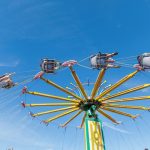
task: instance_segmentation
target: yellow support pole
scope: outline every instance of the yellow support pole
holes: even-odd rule
[[[44,106],[79,106],[79,104],[75,103],[46,103],[42,104],[25,104],[25,107],[31,107]]]
[[[78,99],[79,100],[83,101],[82,98],[73,93],[66,89],[51,81],[42,77],[40,77],[42,80],[49,84],[62,91],[69,95],[70,95]]]
[[[115,99],[106,101],[106,104],[109,103],[124,102],[132,101],[143,100],[150,100],[150,96],[143,96],[139,97],[135,97],[129,98]]]
[[[70,109],[77,108],[77,106],[73,106],[69,107],[63,108],[52,110],[47,111],[38,113],[31,115],[34,117],[43,115],[52,113],[60,111],[69,110]]]
[[[79,103],[80,101],[81,100],[77,100],[73,99],[75,100],[68,98],[62,97],[53,95],[47,94],[36,92],[27,91],[26,93],[33,95],[45,97],[50,98],[61,100],[68,101],[75,103]]]
[[[71,65],[69,68],[70,68],[72,75],[78,86],[82,94],[87,101],[88,99],[87,94],[86,93],[81,82],[80,81],[76,73],[73,69]]]
[[[109,115],[107,114],[103,111],[99,109],[97,111],[105,117],[107,118],[116,124],[118,124],[118,122]]]
[[[129,117],[133,119],[137,118],[139,115],[131,115],[131,114],[120,111],[113,109],[106,107],[108,108],[103,107],[102,109],[106,110],[107,111],[115,113],[121,115]]]
[[[137,69],[136,71],[135,71],[132,73],[126,76],[113,85],[109,88],[103,92],[98,96],[97,95],[96,100],[100,99],[104,96],[109,93],[115,89],[128,80],[134,76],[138,71]],[[101,101],[102,100],[100,100],[100,101]]]
[[[142,85],[132,88],[122,91],[112,95],[102,98],[102,102],[103,101],[117,97],[130,93],[136,91],[149,87],[150,87],[150,84],[146,84]]]
[[[81,114],[82,110],[81,110],[78,112],[66,122],[62,125],[60,126],[64,127],[74,119],[79,115]]]
[[[48,123],[59,118],[69,114],[78,110],[79,110],[79,108],[75,108],[71,110],[63,113],[55,116],[55,117],[50,118],[44,121],[44,122]]]
[[[96,95],[100,86],[106,70],[107,69],[103,68],[102,69],[99,74],[96,81],[93,89],[91,95],[91,99],[93,99]]]
[[[141,106],[130,106],[126,105],[112,104],[107,104],[106,103],[105,108],[107,107],[120,108],[134,109],[145,110],[150,110],[150,108]]]
[[[82,128],[85,121],[86,115],[86,113],[85,113],[82,119],[81,126],[80,124],[79,128]]]

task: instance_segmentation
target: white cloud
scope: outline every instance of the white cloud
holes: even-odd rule
[[[19,64],[19,60],[12,62],[8,63],[10,62],[4,63],[0,62],[0,67],[17,67]]]
[[[31,121],[27,116],[23,118],[19,122],[15,123],[12,124],[9,119],[8,120],[1,120],[0,127],[0,141],[4,141],[3,145],[9,143],[13,143],[11,144],[17,145],[16,149],[19,149],[19,147],[28,147],[32,149],[34,149],[53,150],[50,147],[50,143],[45,139],[42,138],[38,133],[36,127],[31,129],[29,123],[30,125]],[[26,122],[26,125],[23,124]]]
[[[119,128],[113,126],[105,122],[103,124],[104,127],[107,127],[113,130],[117,131],[121,133],[128,134],[132,134],[130,132]]]

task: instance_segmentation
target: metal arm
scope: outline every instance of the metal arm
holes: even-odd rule
[[[85,113],[82,119],[82,121],[80,127],[81,128],[82,128],[85,121],[86,115],[86,113]]]
[[[116,124],[118,124],[118,122],[109,115],[107,114],[103,111],[99,109],[97,111],[105,117],[107,118]]]
[[[100,72],[98,76],[95,84],[91,94],[91,99],[93,99],[96,95],[100,86],[106,70],[104,67]]]
[[[80,104],[74,103],[43,103],[45,104],[41,103],[43,104],[24,104],[26,108],[27,107],[31,107],[44,106],[77,106]]]
[[[81,82],[80,81],[76,73],[73,69],[71,65],[70,67],[69,67],[73,77],[77,84],[82,94],[87,101],[88,99],[87,94],[86,93]]]
[[[60,111],[69,110],[70,109],[77,108],[77,106],[73,106],[69,107],[63,108],[52,110],[47,111],[38,113],[31,115],[34,117],[43,115],[52,113]]]
[[[79,100],[83,101],[82,98],[73,93],[66,89],[53,82],[42,77],[40,77],[42,80],[49,84],[62,91],[69,95],[70,95],[78,99]]]
[[[124,102],[134,101],[141,100],[150,100],[150,96],[143,96],[139,97],[135,97],[129,98],[115,99],[106,101],[106,103],[111,103]],[[105,103],[105,102],[104,101],[104,103]]]
[[[112,95],[104,97],[103,99],[102,97],[102,101],[103,101],[117,97],[130,93],[136,91],[149,87],[150,87],[150,84],[146,84],[142,85],[132,88],[122,91]]]
[[[69,114],[78,110],[79,110],[79,108],[75,108],[71,110],[63,113],[55,116],[44,121],[44,122],[48,123],[59,118]]]
[[[139,115],[133,115],[120,111],[113,109],[106,107],[108,108],[103,107],[102,109],[106,110],[107,111],[108,111],[121,115],[129,117],[133,119],[137,118]]]
[[[126,105],[112,104],[107,104],[106,103],[105,108],[107,107],[120,108],[134,109],[145,110],[150,110],[150,108],[141,106],[130,106]]]
[[[138,70],[126,76],[113,85],[109,88],[103,92],[98,96],[97,95],[96,100],[100,99],[101,98],[115,89],[128,80],[134,76],[138,71]]]
[[[74,119],[79,115],[81,114],[82,110],[81,110],[78,112],[72,117],[62,125],[60,126],[64,127]]]
[[[63,97],[53,95],[47,94],[36,92],[27,91],[26,93],[33,95],[45,97],[56,99],[60,100],[69,101],[74,103],[78,103],[81,101],[79,100],[75,100]]]

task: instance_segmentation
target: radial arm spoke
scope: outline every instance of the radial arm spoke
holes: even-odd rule
[[[80,104],[74,103],[44,103],[40,104],[24,104],[25,107],[32,107],[45,106],[77,106]]]
[[[117,104],[107,104],[106,103],[105,108],[107,107],[120,108],[134,109],[145,110],[150,110],[150,108],[149,107],[137,106],[121,105]]]
[[[52,113],[66,110],[77,108],[77,106],[73,106],[71,107],[63,108],[52,110],[46,111],[44,112],[40,112],[32,115],[34,117],[43,115]]]
[[[97,111],[105,117],[107,118],[116,124],[118,124],[118,122],[109,115],[103,111],[99,109]]]
[[[69,68],[70,68],[72,75],[74,79],[80,90],[82,94],[86,100],[88,99],[87,95],[84,89],[82,84],[79,79],[76,73],[73,69],[71,65]]]
[[[107,111],[115,113],[121,115],[129,117],[133,119],[137,118],[139,115],[132,115],[128,113],[120,111],[113,109],[106,107],[108,108],[103,107],[102,109],[106,110]]]
[[[102,69],[99,74],[98,76],[95,84],[91,94],[91,99],[93,99],[96,95],[100,86],[106,70],[107,69],[103,68]]]
[[[102,98],[102,102],[103,101],[117,97],[130,93],[136,91],[149,87],[150,87],[150,84],[146,84],[142,85],[132,88],[122,91],[112,95]]]
[[[79,100],[83,101],[82,98],[75,94],[66,89],[51,81],[42,77],[40,77],[42,80],[49,84],[62,91],[69,95],[70,95],[78,99]]]
[[[79,115],[81,114],[82,110],[81,110],[78,112],[67,121],[62,125],[60,126],[64,127],[68,124]]]
[[[86,115],[86,113],[85,113],[82,119],[82,121],[80,127],[81,128],[82,128],[85,121]]]
[[[150,100],[150,96],[142,96],[138,97],[126,98],[119,99],[115,99],[106,101],[106,103],[111,103],[124,102],[134,101],[143,100]]]
[[[138,71],[138,70],[126,76],[113,85],[109,88],[103,92],[98,96],[97,95],[96,100],[100,99],[101,98],[115,89],[128,80],[134,76]]]
[[[77,100],[73,99],[75,100],[68,98],[62,97],[53,95],[47,94],[36,92],[27,91],[26,93],[33,95],[45,97],[50,98],[61,100],[68,101],[76,103],[79,103],[80,101],[81,100]]]
[[[78,110],[79,110],[79,108],[75,108],[71,110],[63,113],[55,116],[44,121],[46,123],[48,123],[59,118],[69,114]]]

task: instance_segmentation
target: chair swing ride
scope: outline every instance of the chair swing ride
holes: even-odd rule
[[[150,68],[150,53],[145,53],[137,57],[138,64],[134,65],[135,71],[127,75],[112,85],[109,86],[100,93],[98,92],[102,85],[104,81],[104,76],[106,72],[109,68],[120,68],[121,65],[118,65],[113,58],[114,56],[118,55],[117,51],[116,53],[106,54],[101,53],[95,54],[97,55],[90,56],[89,61],[90,59],[91,68],[99,70],[98,76],[94,84],[90,95],[88,95],[75,70],[74,69],[74,65],[78,65],[78,61],[72,60],[66,61],[62,63],[56,60],[52,59],[43,59],[41,63],[41,71],[34,76],[34,80],[39,79],[61,91],[70,96],[71,97],[65,97],[30,91],[25,87],[23,88],[22,93],[25,94],[33,95],[67,102],[55,103],[43,103],[35,103],[37,104],[21,102],[23,107],[47,107],[45,108],[53,107],[62,106],[62,108],[54,109],[46,111],[35,113],[29,112],[32,117],[44,116],[42,115],[51,114],[57,112],[64,112],[52,117],[42,121],[47,125],[51,122],[57,119],[73,113],[73,116],[63,124],[60,126],[65,127],[78,116],[83,113],[84,114],[82,120],[80,127],[81,129],[84,125],[85,139],[85,150],[105,150],[105,143],[103,130],[102,125],[102,120],[100,120],[98,114],[100,114],[111,121],[116,124],[120,123],[110,115],[106,113],[109,112],[125,116],[134,119],[138,117],[138,114],[134,115],[120,110],[121,109],[128,109],[145,110],[149,111],[150,109],[149,107],[128,105],[122,105],[122,102],[141,101],[150,99],[150,96],[144,96],[121,98],[117,98],[124,95],[150,87],[150,84],[145,84],[130,88],[110,95],[109,93],[113,91],[127,81],[135,76],[139,72],[144,71],[148,71]],[[63,87],[44,77],[45,74],[54,74],[58,69],[68,67],[71,73],[76,84],[74,86],[80,91],[81,95],[78,94],[68,89]],[[3,86],[1,83],[7,83],[7,80],[13,81],[10,78],[11,74],[7,74],[0,77],[0,83],[2,88],[7,88],[7,86]],[[12,84],[10,87],[15,85],[15,83],[11,82]]]

